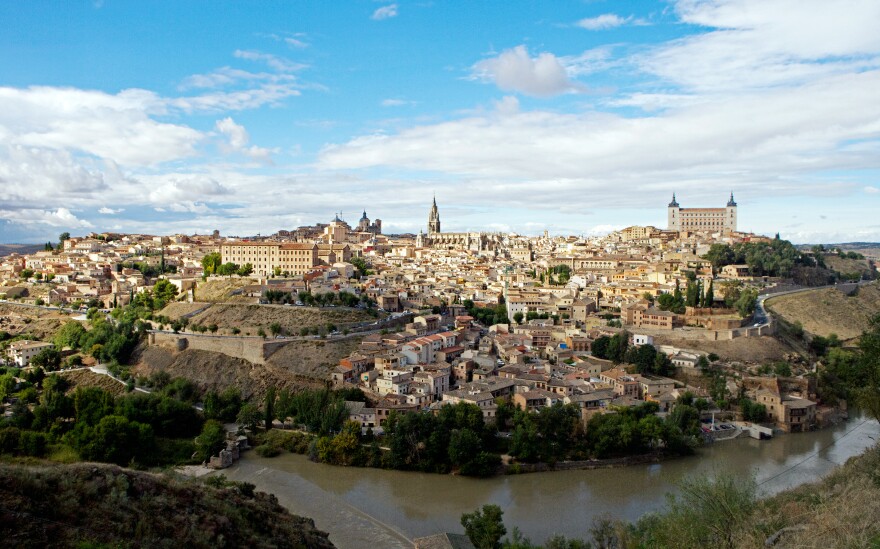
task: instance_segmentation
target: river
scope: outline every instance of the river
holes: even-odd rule
[[[446,531],[463,533],[459,520],[462,512],[469,512],[486,503],[495,503],[504,510],[504,519],[509,531],[516,525],[537,544],[556,533],[584,539],[594,517],[604,515],[634,521],[647,512],[663,509],[667,493],[674,491],[677,481],[696,474],[730,471],[745,477],[753,474],[764,496],[820,478],[850,457],[859,454],[880,440],[880,424],[857,416],[847,422],[822,431],[778,436],[766,442],[745,438],[720,442],[699,450],[694,456],[653,464],[610,469],[537,473],[481,479],[364,468],[346,468],[313,463],[302,455],[288,454],[264,459],[249,451],[237,464],[223,472],[231,480],[252,482],[261,491],[273,493],[292,513],[313,518],[318,528],[330,533],[330,540],[342,549],[412,547],[410,539]]]

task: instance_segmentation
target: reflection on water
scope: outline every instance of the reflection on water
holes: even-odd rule
[[[487,503],[496,503],[504,510],[507,527],[517,526],[537,543],[556,533],[583,538],[594,517],[604,514],[633,521],[645,513],[662,509],[669,494],[680,480],[691,475],[727,471],[743,476],[754,475],[762,493],[769,494],[819,478],[839,464],[880,440],[880,425],[857,416],[848,423],[824,431],[780,436],[767,442],[745,438],[719,443],[700,450],[698,455],[657,464],[612,469],[542,473],[482,479],[360,468],[344,468],[312,463],[303,456],[288,454],[266,459],[249,452],[239,463],[224,472],[230,479],[251,481],[261,490],[274,493],[293,513],[311,517],[338,547],[411,547],[407,539],[444,531],[461,532],[460,515]]]

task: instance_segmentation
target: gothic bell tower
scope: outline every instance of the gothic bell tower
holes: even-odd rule
[[[438,209],[436,202],[436,197],[434,197],[432,208],[431,208],[428,220],[428,234],[437,234],[441,232],[440,219]]]

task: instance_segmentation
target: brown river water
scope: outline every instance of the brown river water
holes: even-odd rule
[[[611,469],[550,472],[505,476],[486,479],[362,468],[349,468],[313,463],[302,455],[286,454],[273,458],[262,458],[250,451],[234,466],[222,472],[231,480],[253,482],[259,490],[275,494],[292,513],[313,518],[318,528],[330,533],[330,540],[341,549],[412,547],[411,539],[445,531],[463,533],[459,516],[489,502],[501,506],[509,533],[514,524],[537,544],[554,534],[585,538],[594,517],[602,515],[633,521],[645,513],[664,509],[667,494],[675,491],[676,482],[691,475],[730,471],[743,476],[754,475],[762,494],[770,494],[817,479],[880,440],[880,424],[855,415],[850,421],[826,430],[800,434],[782,435],[766,442],[745,438],[715,443],[699,450],[694,456],[659,463]]]

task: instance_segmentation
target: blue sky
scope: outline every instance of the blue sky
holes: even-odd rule
[[[336,212],[355,223],[364,209],[390,232],[416,232],[425,226],[431,198],[436,193],[444,230],[492,230],[534,234],[597,234],[635,224],[665,226],[665,206],[674,190],[682,206],[723,206],[731,189],[740,205],[739,228],[802,242],[880,241],[880,32],[880,3],[875,0],[721,0],[522,2],[105,1],[0,3],[0,234],[0,242],[36,242],[97,230],[157,233],[220,231],[224,234],[264,234],[330,220]]]

